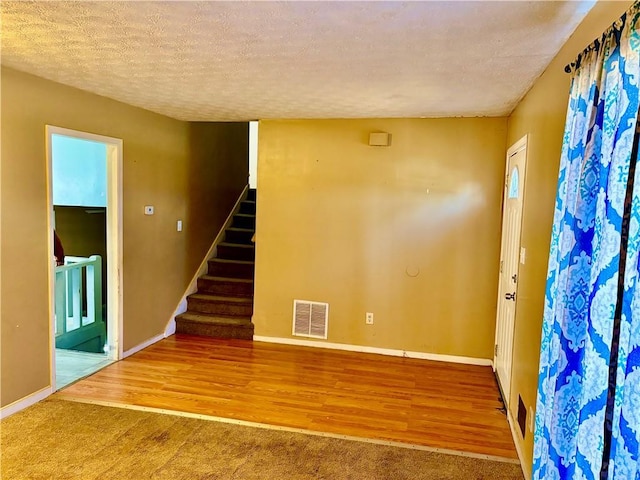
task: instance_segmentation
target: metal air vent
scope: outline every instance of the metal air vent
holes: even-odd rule
[[[329,307],[328,303],[315,302],[299,300],[294,300],[293,317],[293,335],[325,339],[327,338],[328,318],[328,313]]]

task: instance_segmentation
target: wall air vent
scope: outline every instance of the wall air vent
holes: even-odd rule
[[[293,335],[315,338],[327,339],[328,317],[328,313],[329,307],[328,303],[315,302],[298,300],[294,300],[293,317]]]
[[[524,440],[526,432],[527,410],[523,401],[520,395],[518,397],[518,410],[517,421]]]

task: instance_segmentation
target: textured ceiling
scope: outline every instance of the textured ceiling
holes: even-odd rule
[[[49,2],[2,1],[2,64],[179,119],[197,121],[215,121],[278,118],[335,118],[497,116],[509,114],[595,2],[585,1],[491,2],[487,1],[403,2],[212,2]]]

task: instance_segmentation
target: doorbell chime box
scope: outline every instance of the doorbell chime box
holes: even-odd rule
[[[377,132],[375,133],[370,133],[369,138],[369,146],[390,146],[391,142],[391,134],[384,132]]]

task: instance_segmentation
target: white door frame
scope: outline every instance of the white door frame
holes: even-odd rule
[[[122,335],[123,329],[122,272],[123,228],[122,230],[123,204],[122,168],[123,162],[123,143],[120,139],[79,131],[54,126],[46,125],[47,187],[49,242],[49,258],[53,260],[53,224],[54,218],[53,199],[52,146],[51,137],[55,134],[103,143],[107,145],[107,207],[106,211],[107,243],[107,316],[108,330],[107,337],[109,345],[108,357],[112,360],[117,360],[123,357],[123,348]],[[52,390],[56,389],[55,356],[55,266],[52,261],[49,269],[50,357],[50,373]]]
[[[501,315],[501,308],[503,284],[502,266],[505,257],[506,243],[505,218],[504,214],[508,198],[510,166],[510,160],[517,154],[524,150],[523,168],[519,175],[522,203],[522,209],[517,232],[513,232],[517,235],[517,252],[519,253],[518,270],[516,274],[514,311],[517,312],[518,292],[518,286],[520,278],[519,264],[523,263],[521,231],[522,225],[522,214],[524,210],[526,177],[527,157],[528,135],[524,135],[508,149],[506,157],[505,182],[503,200],[503,215],[501,241],[500,264],[498,271],[499,278],[497,307],[496,312],[495,344],[493,363],[493,368],[498,379],[498,383],[503,395],[505,406],[509,406],[512,380],[513,352],[513,344],[515,328],[515,312],[511,324],[505,325],[501,324],[506,320]],[[509,379],[499,378],[498,371],[498,349],[506,347]],[[506,327],[508,345],[501,345],[501,334]]]
[[[253,189],[257,189],[258,176],[257,172],[258,166],[258,143],[259,121],[250,121],[249,126],[249,188]]]

